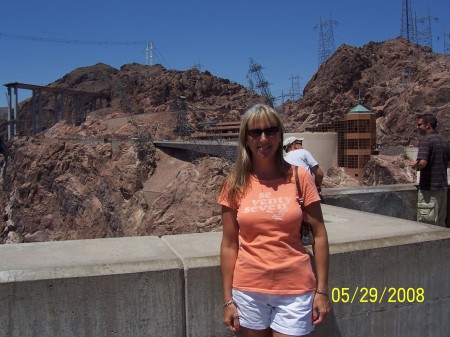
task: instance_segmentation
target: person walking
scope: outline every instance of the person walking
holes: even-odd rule
[[[310,172],[314,177],[315,184],[319,193],[321,192],[321,187],[324,176],[324,174],[315,158],[311,154],[311,153],[303,148],[303,142],[304,138],[299,138],[292,136],[285,139],[283,143],[283,148],[287,154],[284,158],[285,161],[292,165],[303,167],[310,171]]]
[[[422,137],[419,142],[417,160],[412,164],[412,168],[420,171],[417,211],[417,221],[445,227],[447,211],[447,200],[448,180],[447,173],[448,161],[450,161],[450,153],[449,142],[436,131],[437,121],[436,117],[431,114],[418,115],[417,129]]]
[[[313,246],[316,276],[312,269],[309,256],[302,244],[300,230],[302,219],[304,215],[297,201],[295,180],[292,167],[283,161],[283,127],[278,113],[272,108],[266,105],[258,104],[246,111],[242,118],[240,127],[237,158],[234,167],[226,179],[217,200],[222,206],[222,217],[223,231],[220,252],[220,262],[223,290],[223,321],[228,329],[232,331],[241,330],[246,337],[289,336],[304,336],[310,333],[316,325],[324,322],[331,310],[328,294],[328,275],[329,253],[328,240],[318,195],[312,176],[303,168],[298,169],[305,211],[313,228],[314,242]]]

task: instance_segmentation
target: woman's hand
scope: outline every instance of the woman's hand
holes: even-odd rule
[[[234,303],[224,308],[223,319],[223,321],[229,330],[234,332],[238,331],[240,327],[238,314],[237,309],[235,304]]]
[[[313,304],[313,324],[316,325],[323,323],[327,317],[328,317],[332,310],[330,305],[329,298],[325,295],[319,293],[315,293]]]

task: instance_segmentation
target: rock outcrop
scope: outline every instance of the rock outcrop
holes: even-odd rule
[[[322,65],[305,87],[303,100],[288,102],[280,108],[285,112],[290,129],[302,131],[309,127],[313,127],[339,120],[355,106],[359,96],[364,105],[377,115],[377,142],[385,146],[408,145],[417,145],[419,137],[416,128],[416,117],[418,113],[434,113],[438,119],[438,131],[450,138],[449,126],[450,118],[450,55],[435,54],[428,48],[416,46],[400,38],[380,43],[371,42],[360,48],[343,45]]]
[[[141,235],[160,235],[221,230],[220,208],[216,203],[217,193],[232,164],[225,159],[201,156],[192,161],[184,158],[174,160],[153,146],[154,139],[186,139],[191,132],[200,129],[209,122],[238,121],[243,111],[255,103],[267,102],[265,98],[248,91],[243,86],[195,69],[184,71],[169,70],[159,65],[151,66],[128,64],[118,69],[102,64],[76,69],[50,85],[56,87],[101,92],[112,98],[109,106],[90,112],[85,119],[76,125],[70,121],[53,122],[51,114],[54,96],[44,96],[44,129],[35,137],[28,136],[30,100],[21,103],[20,119],[28,121],[20,131],[23,137],[7,142],[9,155],[7,164],[4,156],[0,153],[0,166],[5,174],[0,175],[0,207],[2,218],[0,224],[0,243],[26,242]],[[416,145],[418,139],[415,116],[419,112],[432,112],[439,118],[439,131],[449,137],[450,114],[450,56],[434,54],[428,49],[412,45],[400,38],[382,43],[369,43],[361,48],[342,45],[331,58],[322,65],[305,87],[303,100],[285,102],[280,108],[289,130],[299,131],[340,120],[354,106],[359,95],[363,104],[377,114],[378,142],[386,146]],[[342,168],[331,168],[324,180],[324,187],[405,183],[415,182],[415,173],[410,168],[408,159],[400,156],[380,156],[372,159],[366,166],[362,182],[347,176]],[[156,179],[170,172],[171,180],[164,186],[158,186],[164,181]],[[68,111],[73,108],[69,100]],[[3,127],[0,134],[5,139]]]

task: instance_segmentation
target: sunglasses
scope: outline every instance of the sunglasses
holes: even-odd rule
[[[275,126],[276,127],[271,127],[263,129],[251,129],[247,130],[247,134],[252,137],[257,138],[255,137],[260,137],[262,134],[263,133],[268,137],[272,137],[276,135],[278,133],[279,129],[279,127]]]

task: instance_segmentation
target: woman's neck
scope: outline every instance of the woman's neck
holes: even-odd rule
[[[279,171],[274,163],[261,162],[259,163],[253,163],[253,165],[251,173],[257,178],[261,180],[269,180],[278,178],[282,177],[282,175]]]

